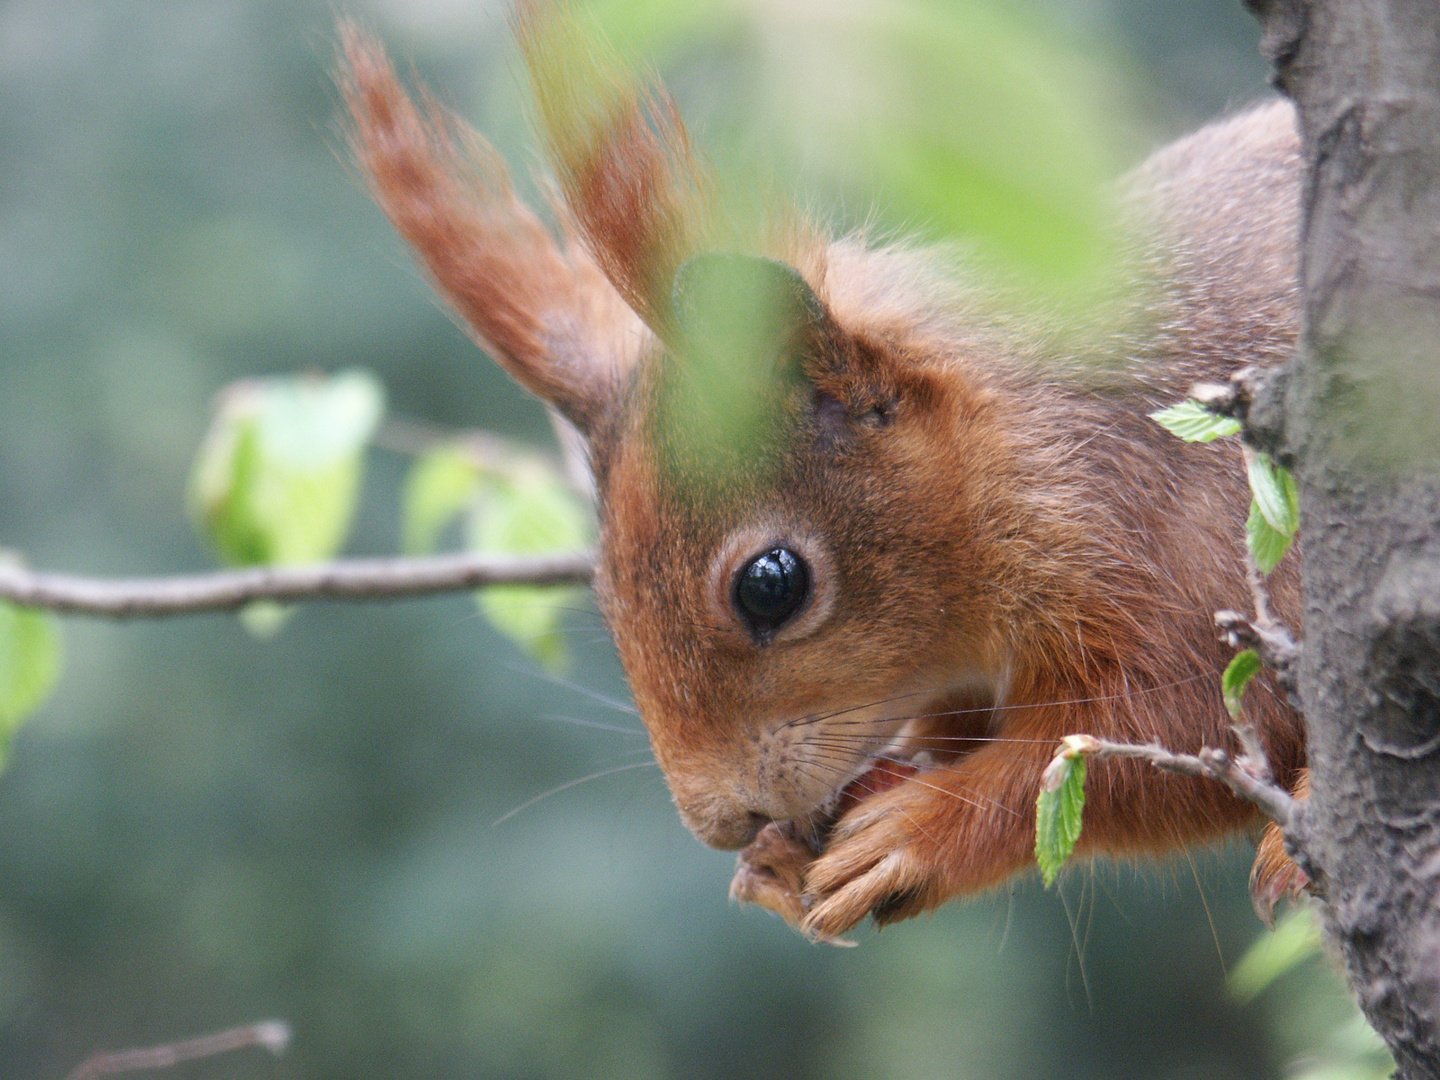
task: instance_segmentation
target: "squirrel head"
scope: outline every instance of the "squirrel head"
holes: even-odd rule
[[[594,473],[601,522],[597,593],[657,755],[686,824],[712,846],[743,847],[763,823],[818,813],[932,693],[960,688],[988,694],[1006,676],[1007,648],[994,629],[1008,570],[992,561],[1008,523],[993,502],[1008,456],[983,377],[958,378],[966,354],[991,347],[916,299],[917,264],[902,253],[827,241],[783,206],[740,250],[724,250],[710,181],[696,162],[678,115],[661,89],[635,90],[554,8],[524,7],[517,25],[560,189],[561,241],[517,200],[493,151],[434,105],[414,106],[376,43],[347,25],[340,80],[352,115],[354,152],[380,205],[418,252],[439,291],[502,366],[585,435]]]
[[[654,747],[685,821],[706,843],[742,847],[765,821],[801,818],[820,810],[917,707],[917,694],[963,670],[986,682],[1003,666],[1003,647],[991,640],[984,596],[959,573],[937,537],[963,537],[976,490],[960,490],[950,452],[965,428],[984,428],[984,397],[941,378],[899,338],[847,328],[822,297],[826,279],[810,283],[792,266],[761,257],[709,253],[691,257],[676,275],[669,324],[672,340],[643,357],[594,450],[602,529],[597,592]]]

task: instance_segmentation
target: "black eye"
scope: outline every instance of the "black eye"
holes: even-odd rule
[[[734,603],[737,611],[754,634],[763,638],[774,632],[799,610],[808,596],[810,581],[806,564],[797,554],[787,548],[776,547],[756,557],[744,566],[737,577],[734,589]]]

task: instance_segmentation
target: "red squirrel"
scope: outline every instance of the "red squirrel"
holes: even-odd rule
[[[1214,631],[1213,612],[1248,604],[1243,565],[1244,471],[1234,440],[1186,446],[1146,418],[1202,380],[1285,359],[1296,342],[1297,141],[1288,104],[1267,104],[1214,124],[1157,152],[1122,184],[1132,219],[1144,223],[1132,308],[1081,357],[1021,320],[998,319],[978,293],[925,250],[838,237],[786,210],[748,251],[719,250],[705,209],[710,184],[663,89],[639,90],[618,78],[576,91],[542,5],[525,6],[517,23],[558,185],[559,236],[513,195],[504,166],[485,142],[429,100],[416,107],[375,41],[346,25],[340,79],[351,116],[353,149],[375,197],[463,323],[505,370],[580,431],[588,448],[601,522],[595,592],[682,820],[705,844],[743,851],[732,892],[778,911],[812,937],[832,941],[868,916],[882,925],[999,884],[1032,866],[1037,785],[1062,736],[1076,732],[1188,751],[1232,744],[1217,677],[1230,657]],[[1078,854],[1132,856],[1205,843],[1255,823],[1255,810],[1217,784],[1161,774],[1139,761],[1106,760],[1093,765]],[[745,353],[734,391],[759,425],[753,438],[726,434],[723,415],[682,409],[695,364]],[[1250,698],[1277,779],[1294,787],[1305,766],[1302,725],[1272,687]],[[1294,568],[1271,579],[1277,609],[1298,610]],[[738,331],[724,322],[726,306],[762,313]],[[1270,875],[1285,861],[1277,833],[1266,838]]]

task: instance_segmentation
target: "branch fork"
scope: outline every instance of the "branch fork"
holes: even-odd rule
[[[1062,762],[1079,757],[1094,759],[1113,758],[1135,758],[1148,761],[1160,770],[1188,776],[1212,779],[1225,784],[1239,797],[1251,802],[1283,829],[1290,825],[1295,811],[1295,801],[1290,793],[1270,779],[1269,765],[1260,750],[1258,759],[1249,747],[1238,759],[1221,748],[1204,747],[1196,754],[1174,753],[1155,743],[1143,744],[1120,743],[1086,734],[1072,734],[1062,739],[1060,748],[1042,776],[1042,787],[1048,791],[1057,790],[1063,772]]]

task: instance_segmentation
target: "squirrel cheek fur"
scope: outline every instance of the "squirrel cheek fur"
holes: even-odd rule
[[[559,240],[513,194],[493,151],[434,105],[414,106],[376,43],[345,25],[340,79],[351,114],[354,153],[380,205],[417,252],[440,293],[505,369],[580,429],[591,453],[601,528],[596,593],[683,820],[706,843],[744,850],[733,893],[772,908],[815,937],[832,940],[870,914],[883,924],[1000,883],[1032,864],[1038,779],[1061,737],[1075,732],[1186,751],[1232,742],[1217,676],[1230,657],[1213,630],[1213,611],[1247,606],[1241,531],[1248,495],[1236,446],[1184,446],[1146,419],[1198,381],[1288,356],[1296,336],[1295,240],[1299,164],[1289,107],[1275,103],[1226,120],[1159,152],[1126,182],[1133,217],[1145,223],[1140,290],[1084,358],[1047,346],[1044,334],[1002,321],[926,252],[829,238],[782,207],[747,267],[774,284],[781,301],[775,386],[761,387],[769,440],[751,455],[729,446],[695,450],[667,424],[667,388],[684,362],[686,311],[675,283],[706,251],[702,174],[664,90],[613,84],[611,112],[586,119],[552,114],[571,76],[545,41],[559,8],[525,4],[517,24],[562,195]],[[1215,784],[1163,775],[1136,761],[1102,761],[1092,770],[1080,853],[1132,856],[1204,843],[1255,823],[1254,810]],[[779,547],[801,559],[809,575],[804,601],[777,626],[759,632],[735,610],[736,577],[751,559]],[[1304,773],[1301,723],[1276,690],[1261,681],[1253,713],[1279,781],[1294,786]],[[1279,612],[1299,610],[1294,559],[1270,580]],[[1284,879],[1283,854],[1270,836],[1266,880]]]

